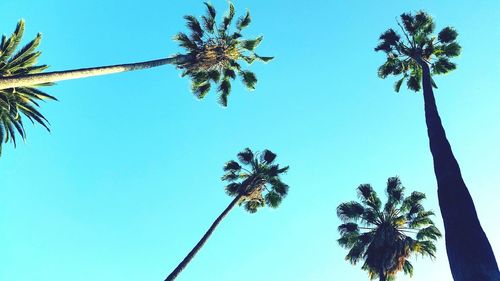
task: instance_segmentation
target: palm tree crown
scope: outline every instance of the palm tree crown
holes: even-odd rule
[[[239,205],[244,204],[245,209],[251,213],[255,213],[259,207],[268,206],[274,208],[279,206],[283,198],[287,195],[289,187],[281,181],[280,175],[287,172],[288,166],[280,168],[279,164],[275,164],[276,154],[266,149],[261,153],[254,154],[248,147],[238,154],[238,161],[231,160],[225,164],[224,169],[225,173],[221,179],[230,183],[225,188],[228,195],[235,197],[240,196]]]
[[[187,53],[192,59],[176,65],[183,70],[183,76],[188,75],[192,80],[192,92],[201,100],[210,90],[212,83],[218,84],[217,90],[221,105],[227,106],[227,100],[231,90],[231,80],[234,80],[238,74],[248,89],[253,90],[257,81],[256,75],[252,72],[242,69],[239,61],[243,60],[250,65],[256,60],[267,62],[273,59],[273,57],[265,57],[257,55],[254,51],[264,37],[260,36],[255,39],[243,40],[241,32],[245,28],[250,24],[251,20],[250,13],[248,12],[237,20],[234,31],[230,32],[231,23],[235,15],[235,10],[233,4],[229,2],[229,10],[223,18],[221,23],[218,26],[215,19],[216,15],[216,11],[211,4],[205,3],[207,10],[207,14],[202,17],[202,24],[195,16],[184,16],[187,21],[187,26],[191,32],[189,36],[184,33],[180,33],[175,36],[174,40],[178,41],[180,46],[186,49]]]
[[[340,204],[337,209],[337,214],[343,223],[337,228],[341,236],[338,243],[349,251],[345,259],[354,264],[361,260],[365,261],[361,269],[368,271],[370,279],[390,280],[394,278],[396,273],[402,270],[407,274],[413,275],[413,266],[407,259],[413,254],[434,257],[436,249],[433,241],[442,236],[430,218],[435,214],[431,211],[425,211],[421,203],[425,198],[425,194],[418,192],[413,192],[410,196],[404,197],[405,188],[397,177],[388,178],[386,191],[388,199],[384,206],[374,190],[369,184],[362,184],[357,189],[361,203],[353,201]]]
[[[408,88],[414,91],[419,91],[421,87],[422,73],[421,67],[422,63],[430,64],[432,74],[444,74],[454,70],[457,66],[449,59],[459,55],[461,50],[460,46],[456,41],[458,34],[454,28],[450,27],[446,27],[439,32],[437,36],[433,35],[435,25],[431,16],[422,11],[418,11],[414,16],[410,13],[404,13],[400,16],[402,24],[398,21],[398,25],[404,35],[403,39],[393,28],[389,29],[382,34],[379,39],[380,41],[374,51],[382,51],[386,53],[387,59],[385,63],[379,67],[378,74],[380,78],[385,78],[389,75],[404,75],[394,85],[395,91],[398,93],[402,84],[406,78]],[[433,87],[438,87],[432,80]]]
[[[35,87],[43,85],[34,85],[32,86],[4,89],[0,90],[0,155],[2,150],[2,143],[6,143],[10,140],[15,146],[16,142],[16,131],[25,141],[26,135],[24,128],[22,115],[33,123],[37,123],[49,130],[47,120],[37,109],[39,101],[48,100],[56,100],[56,98],[45,93]],[[42,52],[35,51],[41,40],[41,34],[38,34],[34,39],[19,50],[15,52],[21,41],[23,35],[25,23],[20,19],[15,30],[9,38],[3,34],[0,45],[0,77],[3,77],[38,73],[46,69],[48,65],[36,65],[38,58]]]

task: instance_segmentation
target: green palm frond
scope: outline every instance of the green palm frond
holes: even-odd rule
[[[266,149],[261,154],[261,161],[267,164],[272,164],[276,158],[277,156],[276,154],[271,151]]]
[[[200,73],[204,74],[219,73],[220,76],[211,76],[206,83],[211,84],[217,84],[216,88],[219,95],[219,101],[222,106],[227,106],[228,98],[232,88],[230,80],[234,80],[237,75],[241,76],[243,83],[248,89],[253,90],[257,82],[256,75],[247,70],[243,70],[238,62],[245,61],[250,64],[257,60],[263,62],[269,62],[273,57],[256,55],[254,51],[261,42],[263,38],[262,36],[252,39],[242,39],[241,31],[250,24],[251,20],[249,12],[237,20],[235,33],[229,30],[235,16],[235,9],[233,4],[229,2],[229,9],[222,19],[222,21],[218,27],[215,18],[216,12],[213,6],[206,2],[207,11],[206,15],[202,16],[200,22],[195,16],[184,16],[187,22],[187,26],[191,33],[190,37],[182,32],[174,36],[174,40],[178,42],[179,46],[186,50],[186,54],[181,55],[188,58],[178,62],[177,67],[183,70],[183,76],[189,76],[192,80],[196,80]],[[200,98],[204,98],[209,91],[211,87],[204,85],[202,86],[198,81],[194,81],[197,86],[191,88],[196,97]]]
[[[205,6],[206,4],[207,11],[206,15],[202,16],[202,18],[205,30],[209,33],[213,33],[215,24],[216,11],[215,9],[210,3],[204,2]]]
[[[24,127],[23,118],[27,118],[32,123],[41,125],[49,131],[49,122],[38,109],[40,101],[51,100],[57,100],[56,98],[36,88],[36,86],[12,88],[0,90],[0,155],[3,143],[12,142],[15,148],[17,142],[16,138],[16,134],[20,136],[23,141],[26,139],[26,132]],[[15,30],[10,37],[3,35],[0,45],[0,77],[7,77],[15,75],[20,75],[40,73],[48,67],[45,65],[37,65],[37,60],[41,53],[36,50],[41,41],[41,34],[37,34],[35,38],[18,50],[24,32],[25,24],[23,20],[19,20]]]
[[[240,162],[246,165],[250,164],[254,157],[254,155],[250,148],[245,148],[244,150],[238,153],[238,155],[237,155]]]
[[[227,31],[235,15],[235,9],[233,4],[231,3],[229,3],[229,9],[225,16],[224,17],[219,30],[219,34],[223,36]]]
[[[400,16],[401,22],[397,22],[403,37],[393,29],[389,29],[380,35],[378,44],[375,48],[375,51],[381,51],[385,53],[387,57],[386,62],[378,68],[378,76],[384,79],[390,75],[398,76],[403,75],[394,85],[394,90],[398,93],[405,79],[408,89],[415,91],[421,90],[422,74],[422,68],[421,64],[425,63],[429,66],[433,75],[445,74],[455,69],[456,65],[448,60],[457,56],[461,53],[461,47],[456,41],[458,34],[454,28],[446,27],[439,32],[437,38],[433,34],[435,27],[432,17],[423,11],[420,11],[414,14],[410,13],[405,13]],[[433,81],[433,87],[437,87]]]
[[[337,208],[337,216],[344,222],[356,221],[360,219],[365,212],[365,208],[362,205],[355,201],[350,201],[352,202],[347,202],[340,204]]]
[[[377,195],[377,194],[369,184],[362,184],[358,186],[358,196],[364,204],[378,211],[381,207],[381,201]]]
[[[238,30],[239,31],[240,31],[245,28],[248,27],[251,22],[251,17],[249,11],[247,11],[246,14],[238,19],[236,26]]]
[[[386,192],[388,198],[383,210],[378,209],[381,203],[372,187],[368,184],[362,184],[356,189],[361,203],[354,201],[341,203],[337,208],[337,215],[343,223],[338,227],[340,237],[337,241],[341,247],[348,249],[346,260],[353,264],[363,261],[362,269],[367,271],[370,279],[378,278],[382,268],[388,280],[395,280],[397,272],[402,271],[406,274],[413,274],[413,265],[407,260],[416,254],[420,255],[434,257],[436,248],[434,242],[442,236],[430,218],[434,213],[424,209],[421,203],[425,195],[419,192],[415,192],[404,198],[404,187],[398,177],[390,177],[387,182]],[[423,25],[415,28],[430,28]]]
[[[268,206],[272,208],[277,208],[288,194],[289,186],[282,182],[280,176],[288,171],[288,167],[280,168],[278,164],[273,164],[276,158],[276,154],[267,149],[260,153],[258,152],[254,153],[251,149],[247,148],[237,154],[238,161],[233,160],[229,161],[224,165],[223,169],[225,173],[222,177],[222,180],[230,182],[225,188],[227,194],[234,197],[240,196],[239,204],[243,205],[246,210],[251,213],[255,212],[261,207]]]
[[[413,277],[413,266],[409,261],[405,260],[403,267],[403,269],[404,273],[410,276],[411,277]]]

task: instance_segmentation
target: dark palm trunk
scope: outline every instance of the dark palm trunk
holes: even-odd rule
[[[500,281],[500,273],[490,244],[479,222],[473,201],[462,177],[459,166],[454,156],[450,145],[447,139],[437,110],[430,78],[430,71],[428,65],[422,61],[423,75],[423,88],[425,108],[425,115],[431,152],[433,157],[435,175],[437,179],[439,203],[445,227],[445,238],[448,257],[452,274],[455,281]]]
[[[385,271],[383,269],[379,271],[379,281],[386,281],[387,279]]]
[[[50,72],[35,74],[22,75],[16,76],[0,77],[0,90],[9,88],[29,86],[55,82],[66,80],[83,78],[88,77],[104,75],[123,72],[145,69],[151,68],[168,64],[182,64],[187,62],[193,58],[188,55],[178,55],[173,57],[149,61],[125,64],[114,65],[85,68],[71,70]]]
[[[176,279],[179,274],[187,265],[193,258],[206,242],[213,232],[218,225],[222,220],[232,209],[236,205],[240,199],[242,195],[238,195],[220,215],[216,219],[208,230],[201,239],[195,246],[181,262],[169,275],[164,281],[171,281]]]

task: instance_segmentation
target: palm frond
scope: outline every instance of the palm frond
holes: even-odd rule
[[[251,163],[254,158],[254,155],[250,148],[245,148],[245,149],[237,154],[237,156],[240,162],[247,165]]]
[[[256,86],[257,80],[256,76],[253,72],[247,71],[242,71],[238,74],[240,74],[243,83],[248,89],[253,90],[255,89],[255,84]]]
[[[458,37],[458,33],[454,28],[450,27],[446,27],[440,31],[438,35],[438,40],[443,43],[449,43],[454,41]]]
[[[214,31],[215,22],[216,12],[215,8],[209,3],[208,2],[204,2],[205,6],[206,4],[207,12],[206,16],[202,16],[202,18],[205,30],[210,33],[213,33]]]
[[[375,51],[383,51],[387,56],[385,63],[378,68],[378,76],[383,79],[390,75],[403,75],[403,77],[398,79],[394,85],[394,90],[399,93],[402,83],[406,80],[407,88],[416,92],[422,88],[422,69],[423,63],[429,63],[432,68],[431,75],[436,75],[448,73],[456,68],[455,64],[448,59],[460,55],[461,47],[456,41],[458,34],[452,27],[446,27],[436,36],[432,34],[435,29],[435,24],[431,16],[423,11],[420,11],[415,14],[409,13],[403,13],[401,16],[401,23],[397,22],[403,33],[403,37],[399,36],[393,29],[389,29],[380,36],[378,45],[375,47]],[[438,88],[431,79],[434,88]]]
[[[276,158],[277,155],[271,151],[266,149],[261,154],[261,161],[267,164],[269,164],[273,163]]]
[[[347,202],[340,204],[337,208],[337,215],[340,219],[341,221],[346,222],[357,221],[361,218],[365,211],[365,209],[362,205],[357,202],[353,201],[349,201],[351,202]]]
[[[220,31],[218,31],[222,34],[225,34],[226,30],[227,31],[230,24],[235,15],[235,9],[233,4],[231,3],[229,3],[229,9],[226,15],[225,15],[221,24]]]
[[[245,28],[248,27],[251,22],[251,17],[249,11],[247,11],[245,15],[245,16],[240,17],[237,22],[236,26],[239,31],[240,31]]]
[[[242,48],[249,51],[254,51],[258,46],[261,42],[263,40],[263,36],[260,36],[255,39],[245,40],[241,40],[239,44],[241,47]]]
[[[239,202],[248,212],[253,213],[257,211],[260,207],[268,206],[272,208],[277,208],[288,194],[289,186],[282,182],[279,176],[279,171],[283,172],[288,170],[279,168],[279,164],[270,164],[275,161],[276,155],[266,148],[262,153],[255,153],[249,148],[247,148],[237,154],[239,162],[248,167],[243,167],[237,162],[232,160],[227,162],[223,167],[224,173],[222,180],[231,182],[225,188],[227,194],[231,196],[235,196],[239,195],[241,199]],[[270,170],[276,170],[272,175]]]
[[[2,143],[12,142],[15,148],[17,141],[16,134],[20,136],[23,141],[26,139],[26,133],[23,122],[23,118],[26,118],[34,124],[37,123],[50,131],[48,121],[38,109],[39,105],[39,101],[50,100],[56,100],[56,98],[40,90],[36,89],[37,85],[28,87],[20,87],[0,90],[0,151]],[[25,26],[24,21],[20,20],[17,25],[15,30],[10,37],[3,35],[0,44],[0,77],[6,77],[15,75],[36,74],[46,69],[47,65],[36,65],[37,59],[42,53],[36,50],[41,41],[41,35],[39,34],[32,40],[18,50],[17,49],[21,42]]]
[[[337,214],[343,223],[337,228],[341,237],[337,240],[340,246],[348,249],[346,260],[353,264],[363,261],[362,269],[366,271],[371,279],[378,278],[381,271],[387,276],[387,280],[395,280],[397,272],[402,271],[411,275],[414,267],[408,261],[411,255],[419,254],[425,256],[434,257],[436,248],[433,242],[442,235],[429,218],[433,213],[423,209],[421,202],[425,197],[424,193],[414,192],[404,199],[404,188],[398,177],[392,177],[388,179],[386,189],[388,197],[383,213],[377,212],[376,193],[368,183],[358,186],[358,196],[363,204],[354,201],[342,203],[337,207]],[[403,206],[398,209],[394,206],[399,205]]]
[[[282,200],[282,196],[276,192],[274,191],[270,191],[264,196],[266,204],[270,207],[275,208],[276,208],[280,205]]]
[[[363,203],[377,211],[380,210],[381,204],[381,202],[375,191],[373,189],[370,184],[362,184],[357,187],[358,192],[358,196],[362,201]]]

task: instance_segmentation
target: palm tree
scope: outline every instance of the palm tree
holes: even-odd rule
[[[361,203],[354,201],[342,203],[337,207],[337,215],[344,223],[338,227],[341,237],[337,242],[349,251],[345,259],[354,265],[363,260],[362,269],[368,271],[370,279],[378,278],[382,281],[394,279],[397,272],[403,270],[405,274],[413,275],[413,265],[407,260],[413,255],[418,254],[434,258],[436,249],[434,241],[442,235],[430,218],[434,213],[424,209],[421,203],[425,198],[425,194],[416,191],[404,198],[405,187],[401,183],[398,177],[390,177],[387,182],[387,195],[388,199],[382,209],[382,204],[377,194],[369,184],[362,184],[357,189]]]
[[[226,107],[231,89],[231,81],[240,76],[244,85],[251,90],[255,89],[257,78],[253,72],[243,69],[242,63],[251,64],[255,61],[268,62],[274,58],[261,56],[255,53],[255,49],[262,42],[263,36],[246,40],[242,38],[242,32],[251,22],[250,12],[235,20],[235,26],[231,29],[231,24],[235,17],[235,10],[233,5],[229,2],[229,11],[224,15],[220,24],[216,24],[216,11],[211,4],[205,3],[207,10],[207,14],[201,17],[202,23],[194,16],[185,16],[190,34],[178,33],[174,38],[186,52],[182,54],[177,54],[167,58],[143,62],[86,68],[42,73],[48,66],[35,64],[41,52],[35,51],[41,40],[40,34],[33,40],[14,54],[21,41],[24,29],[24,20],[19,22],[13,34],[8,38],[3,35],[0,47],[0,112],[2,119],[0,123],[0,141],[16,140],[14,135],[15,129],[24,139],[25,133],[19,111],[26,116],[47,127],[47,120],[34,108],[38,106],[36,101],[42,99],[56,99],[40,91],[36,87],[50,85],[54,82],[150,68],[167,64],[171,64],[182,70],[182,76],[190,76],[193,92],[197,98],[202,99],[210,90],[212,84],[216,84],[220,104]]]
[[[38,111],[39,101],[48,100],[56,100],[56,98],[47,94],[33,86],[26,85],[13,88],[0,89],[0,156],[2,151],[2,144],[11,141],[16,146],[16,131],[24,141],[26,137],[23,121],[21,116],[23,115],[33,123],[37,123],[49,130],[47,119]],[[46,69],[47,65],[36,65],[37,59],[42,53],[35,51],[41,40],[41,36],[39,33],[32,41],[27,44],[16,53],[14,53],[21,40],[24,31],[25,23],[21,19],[12,35],[8,38],[4,35],[1,40],[0,47],[0,77],[16,76],[23,75],[33,75]]]
[[[280,168],[279,164],[275,164],[276,154],[268,150],[255,154],[248,148],[237,154],[239,162],[233,160],[229,161],[225,164],[223,169],[225,173],[221,179],[230,183],[225,188],[226,193],[230,196],[234,198],[225,210],[221,213],[196,245],[172,272],[168,276],[164,281],[170,281],[174,280],[193,258],[205,243],[222,220],[236,205],[243,205],[246,211],[250,213],[255,213],[261,207],[268,206],[272,208],[277,208],[287,194],[289,187],[281,181],[280,175],[287,172],[289,167],[287,166]]]
[[[434,100],[433,87],[437,88],[431,75],[445,74],[453,70],[457,67],[450,59],[459,55],[462,47],[456,41],[458,34],[453,27],[445,27],[435,37],[433,34],[435,26],[432,17],[421,11],[415,14],[405,13],[401,15],[401,21],[398,25],[404,35],[403,39],[394,29],[389,29],[380,36],[380,43],[374,50],[384,52],[387,56],[386,62],[379,68],[378,73],[381,78],[385,78],[389,75],[403,75],[395,84],[395,90],[399,91],[402,83],[406,78],[408,88],[414,91],[418,91],[423,88],[426,125],[434,164],[434,169],[437,180],[439,203],[445,227],[445,237],[448,257],[454,281],[463,281],[500,280],[500,273],[490,244],[481,226],[471,197],[461,174],[459,166],[448,141]]]

